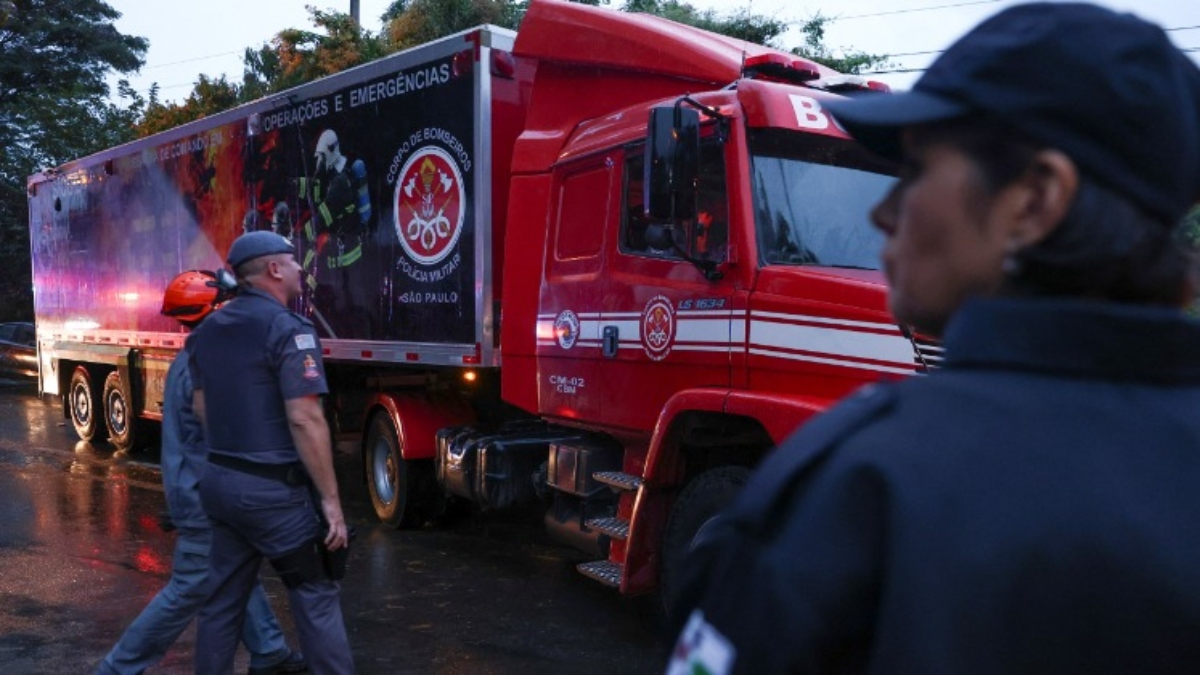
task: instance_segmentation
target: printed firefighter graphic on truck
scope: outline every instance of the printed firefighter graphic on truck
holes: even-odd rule
[[[300,201],[312,211],[299,231],[302,268],[306,271],[306,281],[314,312],[319,314],[317,324],[323,325],[322,316],[349,333],[340,337],[354,337],[355,316],[365,316],[370,298],[356,298],[362,290],[352,277],[363,257],[373,213],[366,166],[362,159],[352,160],[343,154],[337,133],[332,129],[326,129],[318,136],[314,153],[315,166],[312,175],[299,178],[297,184]]]

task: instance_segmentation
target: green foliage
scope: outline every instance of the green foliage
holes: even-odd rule
[[[818,13],[800,27],[804,37],[804,43],[791,49],[793,53],[826,66],[843,73],[856,74],[875,69],[888,67],[890,65],[886,55],[874,55],[856,50],[848,51],[831,49],[825,43],[825,28],[830,19]]]
[[[759,44],[778,47],[776,40],[787,28],[787,22],[761,15],[751,14],[748,8],[739,9],[727,14],[721,14],[713,10],[700,10],[687,3],[676,0],[628,0],[623,9],[628,12],[637,12],[650,14],[712,32]]]
[[[623,11],[647,13],[712,32],[776,48],[782,48],[781,40],[789,25],[788,21],[751,13],[748,8],[739,9],[724,15],[713,10],[700,10],[689,4],[678,0],[627,0]],[[825,43],[825,28],[831,19],[818,14],[799,26],[805,42],[790,49],[793,53],[844,73],[854,74],[889,65],[887,57],[855,50],[851,51],[830,49]]]
[[[182,104],[164,104],[159,101],[157,85],[152,86],[149,101],[145,108],[145,113],[136,127],[139,136],[144,136],[166,130],[208,115],[214,114],[238,105],[240,93],[238,87],[228,82],[224,76],[214,79],[201,75],[193,90]]]
[[[27,216],[26,177],[35,172],[131,139],[133,122],[142,114],[135,100],[125,108],[109,101],[105,78],[109,72],[128,73],[140,69],[148,44],[145,39],[119,34],[113,22],[121,15],[101,0],[10,0],[0,3],[0,298],[0,320],[32,317]],[[124,83],[123,96],[132,93]]]
[[[147,107],[145,120],[138,126],[139,135],[146,135],[258,98],[279,92],[368,61],[486,23],[516,29],[524,16],[528,0],[393,0],[381,17],[384,27],[379,36],[366,31],[346,14],[308,7],[314,30],[285,29],[268,44],[244,51],[245,72],[241,84],[202,78],[185,103],[161,105],[153,95]],[[700,9],[679,0],[627,0],[623,11],[649,13],[706,30],[756,43],[777,47],[789,23],[742,9],[726,14]],[[887,59],[859,52],[837,54],[823,45],[824,27],[828,20],[818,15],[802,27],[806,43],[792,51],[850,74],[885,63]],[[578,0],[589,5],[606,4],[608,0]]]
[[[382,39],[365,30],[347,14],[323,11],[309,5],[310,20],[318,32],[291,28],[280,31],[272,41],[257,48],[247,48],[243,55],[244,71],[241,83],[230,83],[224,76],[215,79],[202,75],[185,101],[181,103],[160,103],[157,97],[157,88],[153,88],[144,118],[137,126],[138,136],[146,136],[270,95],[378,58],[392,51]]]
[[[255,51],[247,50],[245,61],[246,68],[242,86],[242,102],[253,100],[259,96],[278,92],[376,59],[389,53],[386,43],[380,38],[365,30],[347,14],[323,11],[309,5],[312,24],[321,32],[292,29],[282,30],[271,42]]]
[[[395,0],[383,16],[388,19],[385,31],[389,51],[399,51],[483,24],[489,24],[516,29],[524,15],[525,3],[511,0]]]

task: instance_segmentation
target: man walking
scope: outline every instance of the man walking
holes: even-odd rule
[[[194,406],[203,422],[209,444],[209,464],[200,486],[202,504],[214,523],[212,566],[219,583],[199,614],[195,672],[225,675],[230,672],[238,632],[261,560],[265,557],[279,573],[289,593],[290,605],[301,643],[314,673],[352,673],[353,664],[339,602],[339,588],[327,555],[347,546],[348,538],[332,462],[330,439],[320,399],[327,391],[319,342],[312,324],[286,307],[301,294],[302,272],[289,241],[272,232],[260,231],[244,234],[233,243],[227,260],[242,287],[238,296],[191,335],[187,343],[194,383]]]
[[[98,667],[97,675],[120,675],[140,673],[160,661],[199,610],[212,585],[209,564],[212,535],[210,523],[202,509],[197,485],[205,464],[206,449],[199,421],[192,411],[192,385],[186,351],[181,351],[171,364],[166,378],[163,411],[161,462],[164,486],[172,523],[178,531],[171,579],[131,624]],[[303,672],[307,665],[301,653],[290,651],[262,588],[255,578],[246,606],[246,619],[240,635],[250,654],[250,675]],[[226,291],[220,288],[215,274],[206,270],[183,271],[167,285],[161,313],[174,318],[187,328],[194,328],[228,297]]]

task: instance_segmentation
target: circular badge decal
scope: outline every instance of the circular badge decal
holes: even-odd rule
[[[673,307],[666,297],[659,295],[651,299],[647,304],[643,312],[641,320],[641,338],[644,349],[649,358],[656,361],[661,360],[667,356],[673,343],[675,331],[675,320]]]
[[[452,157],[438,146],[427,146],[416,151],[403,166],[396,184],[394,203],[394,223],[398,240],[409,257],[419,264],[432,265],[446,258],[454,248],[462,232],[466,203],[462,174]]]
[[[564,350],[572,348],[575,344],[579,335],[580,329],[580,322],[576,314],[570,310],[564,310],[557,315],[554,324],[554,331],[557,343]]]

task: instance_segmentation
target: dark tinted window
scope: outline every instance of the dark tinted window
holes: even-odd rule
[[[673,240],[693,257],[716,261],[725,260],[728,235],[728,207],[724,153],[724,146],[714,138],[702,140],[697,191],[697,219],[680,222]],[[644,215],[643,177],[644,165],[644,145],[629,148],[626,155],[624,185],[624,218],[620,242],[620,250],[627,253],[661,257],[678,257],[678,253],[671,248],[655,249],[644,238],[647,222]]]
[[[851,142],[840,139],[768,130],[751,133],[752,183],[760,261],[764,265],[810,265],[878,269],[883,237],[869,222],[869,212],[894,182],[890,165],[876,159]]]

